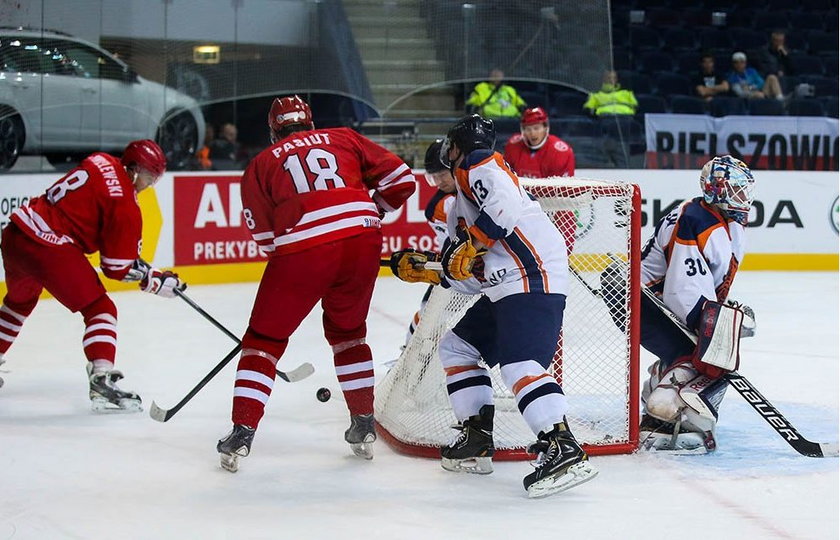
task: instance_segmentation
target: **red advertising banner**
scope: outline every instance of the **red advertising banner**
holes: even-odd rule
[[[174,216],[174,262],[175,266],[188,265],[251,262],[265,260],[243,223],[241,214],[240,175],[217,176],[200,174],[175,175],[173,188]],[[427,183],[423,175],[415,173],[418,189],[400,210],[385,215],[382,228],[383,238],[382,255],[387,256],[397,250],[411,248],[426,250],[434,250],[434,234],[426,222],[424,209],[436,190]]]

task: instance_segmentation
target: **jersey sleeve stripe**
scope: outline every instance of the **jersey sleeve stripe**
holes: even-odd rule
[[[525,244],[536,260],[543,282],[544,292],[548,293],[550,290],[548,276],[545,270],[543,262],[538,252],[522,231],[517,226],[513,229],[519,239]]]
[[[528,282],[528,288],[530,292],[535,292],[548,293],[546,280],[540,265],[537,261],[536,257],[519,235],[515,232],[507,237],[504,241],[510,248],[522,265],[525,274],[525,278]]]
[[[295,226],[295,228],[315,221],[349,212],[354,212],[367,210],[374,216],[378,216],[375,204],[371,202],[350,202],[304,213],[301,218]]]
[[[310,239],[346,228],[357,227],[371,227],[371,216],[356,216],[331,222],[297,232],[284,235],[275,238],[274,243],[275,246],[287,246],[294,243],[305,240]]]
[[[489,215],[483,210],[481,210],[476,218],[474,226],[479,228],[483,232],[485,236],[495,241],[504,238],[508,236],[508,231],[495,223]]]
[[[377,184],[380,188],[388,185],[409,170],[408,165],[404,163],[398,167],[379,181]]]
[[[273,239],[275,235],[273,231],[267,231],[269,232],[256,233],[252,233],[252,236],[255,241],[259,242],[263,240]]]
[[[524,289],[525,294],[526,293],[530,292],[529,287],[529,282],[523,263],[516,253],[512,250],[507,241],[507,239],[501,241],[501,243],[505,250],[511,257],[515,262],[521,276]]]

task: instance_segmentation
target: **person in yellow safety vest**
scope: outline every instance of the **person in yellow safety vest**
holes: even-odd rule
[[[469,111],[475,112],[484,117],[520,117],[521,111],[528,107],[526,103],[512,86],[503,84],[504,74],[501,69],[495,68],[490,73],[488,81],[477,84],[466,103]]]
[[[631,115],[635,114],[638,104],[632,90],[622,89],[618,81],[617,75],[615,71],[606,71],[604,75],[603,84],[600,90],[597,92],[589,94],[588,100],[584,103],[584,108],[587,109],[596,116],[607,115]]]

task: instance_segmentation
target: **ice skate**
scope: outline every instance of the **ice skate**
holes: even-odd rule
[[[236,424],[228,435],[217,442],[217,450],[220,455],[220,466],[224,469],[234,473],[238,471],[239,461],[239,457],[246,457],[250,454],[250,449],[255,433],[255,429],[240,424]]]
[[[709,432],[705,438],[701,433],[683,428],[679,419],[676,423],[662,421],[648,414],[644,414],[639,429],[639,451],[663,452],[678,455],[705,454],[715,447],[713,432]]]
[[[88,362],[87,369],[89,380],[89,395],[91,402],[91,408],[94,412],[103,413],[133,413],[142,411],[141,398],[136,393],[122,390],[115,384],[125,376],[118,370],[93,371],[93,365]]]
[[[589,461],[587,455],[578,444],[564,420],[562,424],[556,424],[554,429],[548,433],[540,432],[538,441],[529,447],[529,452],[538,453],[538,458],[534,463],[536,470],[524,478],[523,484],[530,498],[540,498],[564,491],[588,481],[597,476],[598,471]]]
[[[470,417],[461,424],[452,427],[461,431],[456,439],[449,445],[441,449],[441,466],[446,470],[454,472],[463,472],[475,474],[489,474],[493,472],[492,459],[494,452],[494,445],[492,436],[494,409],[494,405],[485,405],[480,408],[479,415]]]
[[[345,432],[345,441],[349,443],[355,455],[363,458],[369,460],[373,459],[373,444],[376,440],[376,435],[374,427],[374,419],[373,414],[365,414],[361,415],[351,415],[351,426]]]

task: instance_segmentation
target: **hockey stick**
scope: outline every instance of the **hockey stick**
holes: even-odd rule
[[[752,384],[747,378],[734,371],[722,375],[727,381],[761,416],[790,446],[803,456],[812,457],[838,457],[840,450],[838,443],[823,443],[808,441],[796,429]],[[697,335],[689,329],[648,287],[642,285],[642,292],[649,299],[693,342],[697,342]]]
[[[188,402],[214,377],[240,352],[242,346],[239,342],[195,387],[182,399],[176,405],[169,409],[164,409],[160,407],[153,401],[150,409],[150,414],[151,418],[159,422],[166,422],[173,416]]]
[[[212,324],[235,342],[240,343],[239,338],[199,306],[182,291],[178,289],[174,289],[176,295],[178,296],[194,309]],[[287,372],[276,370],[277,376],[287,382],[297,382],[306,378],[314,373],[314,366],[310,363],[306,362],[292,370]]]
[[[423,268],[435,271],[443,272],[443,267],[441,262],[429,261],[422,265]],[[390,267],[390,259],[380,259],[380,267]]]

